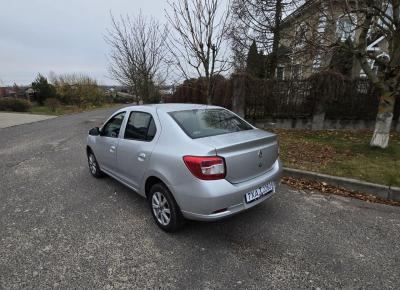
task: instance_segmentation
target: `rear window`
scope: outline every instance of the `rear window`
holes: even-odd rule
[[[212,136],[253,129],[249,124],[227,110],[223,109],[195,109],[193,110],[189,110],[170,112],[171,116],[189,137],[193,139]]]

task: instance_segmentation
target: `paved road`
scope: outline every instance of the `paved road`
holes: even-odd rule
[[[54,116],[42,115],[37,115],[25,113],[16,113],[0,112],[0,128],[4,128],[23,124],[35,122],[49,119],[54,118]]]
[[[171,235],[160,231],[153,222],[144,199],[109,178],[96,180],[88,174],[84,152],[84,141],[87,130],[100,122],[111,111],[102,110],[58,118],[0,130],[0,289],[34,288],[39,289],[75,288],[82,289],[139,288],[222,289],[245,288],[250,289],[273,288],[285,289],[296,288],[357,288],[400,289],[400,208],[374,204],[348,199],[298,192],[282,186],[273,198],[248,212],[220,222],[210,223],[189,222],[181,232]]]

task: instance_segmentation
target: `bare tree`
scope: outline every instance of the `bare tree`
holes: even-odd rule
[[[160,24],[156,19],[143,16],[141,11],[138,16],[132,17],[128,16],[115,19],[111,14],[112,26],[105,37],[106,42],[110,45],[111,51],[109,55],[110,63],[109,71],[112,77],[122,85],[127,86],[138,99],[140,98],[146,103],[151,101],[156,92],[156,86],[165,80],[166,76],[166,65],[167,60],[166,41],[168,30],[166,26]]]
[[[352,43],[350,47],[355,54],[362,68],[368,77],[379,91],[381,97],[373,136],[371,142],[371,146],[375,146],[385,148],[388,146],[396,97],[400,95],[400,0],[392,0],[388,2],[389,6],[385,7],[384,1],[379,1],[367,0],[366,7],[357,13],[362,13],[363,21],[359,24],[361,32],[359,36],[358,43]],[[377,33],[387,38],[389,46],[389,58],[378,58],[375,54],[368,53],[367,49],[368,43],[368,33]],[[376,75],[369,65],[368,59],[372,59],[381,66],[381,73]]]
[[[207,91],[207,104],[212,104],[213,82],[214,77],[228,71],[230,68],[229,58],[227,54],[229,49],[227,35],[229,31],[229,0],[226,7],[221,5],[222,0],[177,0],[168,2],[170,7],[169,11],[166,11],[166,16],[173,30],[168,41],[169,50],[173,57],[175,65],[185,79],[190,79],[194,74],[205,79]]]
[[[304,39],[307,43],[307,51],[312,46],[318,54],[332,54],[333,50],[339,47],[351,53],[355,60],[355,66],[359,73],[360,67],[380,94],[380,101],[373,136],[369,145],[384,148],[388,147],[396,98],[400,95],[400,0],[347,0],[343,1],[329,0],[313,1],[318,3],[319,10],[314,13],[319,19],[316,26],[316,20],[303,20],[297,25],[306,24],[309,32],[304,34]],[[380,38],[384,39],[387,44],[387,55],[377,54],[374,49],[368,49],[371,43]],[[339,28],[346,34],[346,42],[335,34]],[[340,27],[340,19],[346,19],[345,27]],[[372,68],[372,63],[377,64],[379,68],[378,72]]]
[[[233,68],[235,73],[241,73],[246,71],[246,66],[247,56],[250,46],[251,39],[246,35],[249,35],[249,27],[241,21],[237,21],[235,14],[235,10],[231,10],[233,11],[231,18],[231,23],[229,33],[229,37],[231,41],[231,45],[232,55],[231,54]]]
[[[278,54],[278,50],[281,38],[281,26],[282,20],[304,1],[286,0],[233,0],[232,7],[232,21],[231,36],[233,43],[234,51],[234,58],[239,60],[243,59],[243,51],[247,51],[252,41],[255,40],[260,48],[269,55],[269,62],[267,76],[271,78],[275,76],[275,71],[277,63]]]

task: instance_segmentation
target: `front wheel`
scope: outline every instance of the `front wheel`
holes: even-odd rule
[[[172,195],[166,187],[162,184],[154,184],[150,190],[149,199],[149,203],[151,212],[156,223],[161,229],[167,232],[174,232],[178,230],[183,224],[183,218],[178,206],[175,201]]]
[[[101,170],[98,163],[96,158],[92,151],[89,151],[87,156],[88,158],[88,162],[89,170],[93,177],[100,178],[104,176],[104,174]]]

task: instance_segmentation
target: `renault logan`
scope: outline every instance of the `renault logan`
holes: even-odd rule
[[[273,194],[281,172],[277,136],[256,128],[229,110],[215,106],[184,104],[157,104],[155,105],[133,106],[118,110],[107,120],[101,128],[96,127],[90,130],[87,140],[87,152],[89,168],[92,175],[97,178],[107,174],[148,199],[150,210],[159,228],[169,232],[177,230],[182,224],[184,218],[196,220],[211,221],[226,217],[250,208],[264,201]]]

